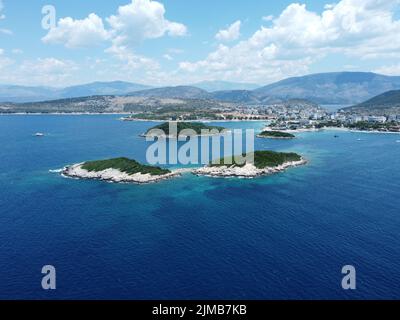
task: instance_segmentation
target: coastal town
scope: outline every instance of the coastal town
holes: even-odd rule
[[[377,115],[372,110],[371,114],[365,113],[355,112],[346,108],[338,109],[334,111],[330,111],[314,103],[304,100],[290,100],[290,101],[264,105],[262,104],[253,105],[241,104],[226,104],[224,108],[215,108],[204,110],[200,107],[194,109],[164,108],[161,110],[151,110],[144,113],[133,113],[121,119],[125,121],[151,120],[176,121],[267,121],[270,129],[282,131],[293,131],[316,130],[330,127],[337,128],[345,128],[366,131],[395,132],[400,132],[400,112],[392,111],[382,115]]]

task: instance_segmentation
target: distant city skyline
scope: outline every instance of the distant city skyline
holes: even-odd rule
[[[44,1],[0,0],[0,84],[10,84],[60,87],[97,81],[111,81],[120,80],[155,86],[167,86],[191,84],[198,82],[216,80],[265,85],[285,78],[307,74],[340,71],[368,71],[391,75],[400,75],[400,0],[342,0],[332,4],[328,1],[236,1],[234,6],[229,0],[211,1],[159,0],[64,1],[60,0]],[[51,17],[45,15],[52,11],[42,10],[47,4],[54,7],[56,25],[49,29],[43,28],[42,19],[51,24]]]

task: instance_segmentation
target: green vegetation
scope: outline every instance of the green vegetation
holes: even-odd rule
[[[379,95],[374,97],[371,99],[355,106],[356,107],[374,108],[384,106],[400,106],[400,90],[392,90]]]
[[[400,110],[400,90],[391,90],[393,91],[388,91],[364,102],[350,107],[344,108],[341,110],[347,113],[355,113],[361,115],[372,115],[381,116],[393,114],[399,114]]]
[[[149,105],[139,108],[137,104],[125,105],[124,112],[133,112],[134,114],[125,118],[125,120],[135,119],[146,120],[175,121],[193,121],[205,119],[212,120],[225,120],[221,115],[221,108],[224,107],[217,102],[204,100],[186,100],[178,99],[180,100],[174,103],[168,103],[168,101],[156,101]]]
[[[315,124],[315,128],[318,129],[320,129],[328,127],[338,127],[338,128],[342,127],[342,122],[341,122],[337,120],[328,120],[330,121],[325,121]]]
[[[267,167],[275,167],[283,164],[287,162],[299,161],[302,159],[301,156],[295,153],[286,153],[270,151],[254,151],[254,165],[259,169],[263,169]],[[243,164],[239,164],[235,163],[234,157],[229,157],[227,158],[219,159],[219,164],[210,164],[213,166],[222,166],[226,165],[230,166],[233,165],[240,166],[244,166]]]
[[[396,132],[400,131],[400,127],[398,123],[394,122],[389,122],[383,123],[373,122],[362,121],[355,123],[351,124],[347,124],[346,127],[350,129],[354,129],[364,131],[387,131]]]
[[[286,132],[276,131],[264,131],[260,133],[259,136],[263,137],[280,138],[290,139],[295,138],[295,135]]]
[[[150,166],[146,165],[143,165],[136,161],[123,157],[120,158],[117,158],[106,160],[93,161],[85,162],[82,167],[82,169],[92,172],[97,172],[102,171],[108,169],[117,169],[128,174],[133,174],[138,173],[154,175],[164,175],[172,172],[167,169],[163,169],[159,167]]]
[[[177,128],[177,132],[179,133],[183,130],[188,129],[194,130],[199,136],[202,132],[202,130],[216,130],[221,131],[225,129],[223,127],[213,126],[206,125],[202,123],[184,122],[177,122],[176,124]],[[147,133],[148,133],[152,130],[157,129],[161,130],[167,135],[171,134],[170,133],[169,128],[170,130],[170,125],[169,121],[164,123],[156,126],[148,130]]]

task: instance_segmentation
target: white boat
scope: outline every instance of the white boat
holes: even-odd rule
[[[45,136],[44,133],[36,133],[35,136],[37,137],[41,137]]]

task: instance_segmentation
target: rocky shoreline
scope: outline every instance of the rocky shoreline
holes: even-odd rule
[[[80,179],[90,179],[99,180],[118,183],[133,183],[142,184],[153,183],[181,176],[182,173],[186,171],[178,169],[173,171],[173,172],[161,175],[142,174],[142,173],[129,174],[121,171],[117,169],[112,169],[112,168],[101,171],[89,171],[82,168],[85,163],[80,163],[62,168],[61,175],[65,177]]]
[[[112,168],[101,171],[89,171],[82,168],[85,163],[82,163],[71,165],[59,170],[50,170],[50,172],[54,172],[61,173],[61,176],[76,179],[85,179],[98,180],[116,183],[128,183],[143,184],[154,183],[178,177],[185,173],[191,173],[197,176],[217,177],[248,178],[255,178],[260,176],[269,175],[282,172],[289,168],[304,165],[308,162],[304,159],[297,161],[286,162],[280,165],[274,167],[258,168],[253,164],[249,163],[243,166],[238,166],[234,165],[230,166],[211,166],[211,165],[199,168],[191,169],[184,168],[180,169],[176,169],[166,174],[158,175],[144,174],[140,173],[130,174]]]
[[[281,172],[291,167],[296,167],[301,165],[305,165],[307,162],[304,158],[298,161],[287,162],[275,167],[268,167],[261,169],[257,168],[254,164],[247,164],[241,167],[239,166],[209,166],[194,170],[193,173],[198,176],[219,177],[227,177],[250,178],[254,178],[259,176],[268,175]]]

